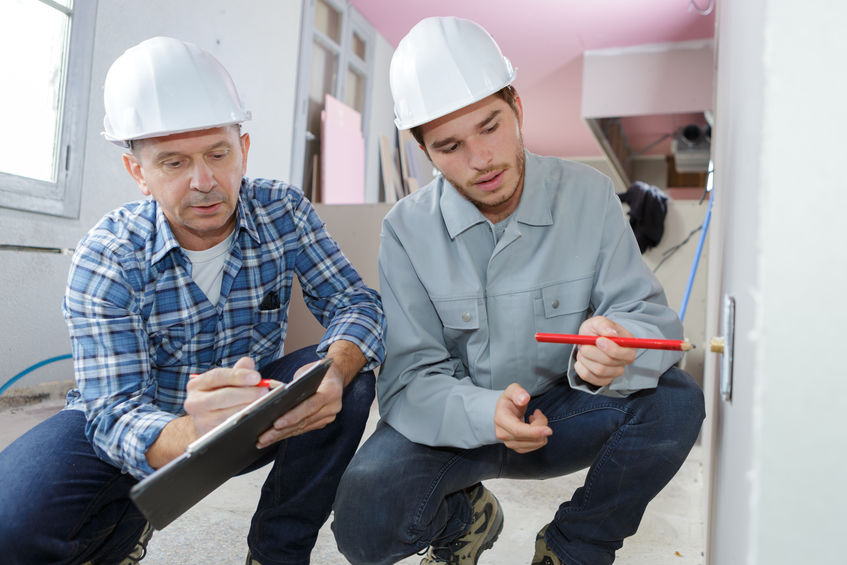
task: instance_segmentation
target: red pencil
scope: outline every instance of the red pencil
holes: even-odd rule
[[[252,386],[260,387],[272,388],[280,382],[270,379],[261,379],[257,384]],[[199,374],[190,374],[188,378],[196,378]]]
[[[535,341],[542,342],[584,345],[595,345],[596,341],[598,337],[605,337],[624,347],[651,349],[678,350],[687,351],[695,347],[690,342],[683,340],[650,339],[619,337],[595,336],[567,334],[545,333],[535,333]]]

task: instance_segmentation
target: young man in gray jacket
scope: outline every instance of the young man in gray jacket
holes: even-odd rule
[[[428,18],[417,24],[399,44],[390,66],[397,127],[410,129],[441,175],[424,188],[399,202],[385,218],[379,259],[381,287],[387,322],[387,358],[377,384],[382,421],[345,471],[336,499],[333,529],[341,551],[353,564],[388,564],[429,547],[421,563],[476,564],[481,552],[493,545],[505,520],[497,499],[480,481],[495,477],[543,479],[590,467],[585,483],[538,534],[533,565],[592,565],[612,563],[623,539],[635,533],[647,504],[677,472],[697,437],[704,414],[703,394],[687,374],[675,367],[680,352],[620,347],[610,337],[682,338],[682,325],[643,260],[609,179],[588,167],[526,152],[521,135],[522,104],[512,86],[516,72],[489,34],[474,22],[454,18]],[[598,337],[595,345],[574,346],[535,342],[535,332],[576,333]]]

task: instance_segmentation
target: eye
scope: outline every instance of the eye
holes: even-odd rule
[[[441,149],[440,150],[441,153],[448,154],[453,152],[457,150],[459,146],[459,143],[455,143],[453,144],[445,147]]]
[[[229,153],[229,151],[217,151],[219,152],[215,152],[210,155],[211,159],[216,160],[221,160],[227,157]]]
[[[164,168],[173,170],[178,168],[182,165],[183,161],[181,160],[168,160],[170,161],[165,161],[161,164]]]
[[[483,130],[484,133],[488,134],[494,132],[499,126],[499,122],[495,122],[495,123],[488,127]]]

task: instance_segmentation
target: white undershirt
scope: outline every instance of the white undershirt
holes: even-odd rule
[[[213,305],[217,305],[219,300],[225,261],[233,239],[235,230],[227,238],[218,244],[206,250],[198,251],[183,249],[192,265],[192,278]]]

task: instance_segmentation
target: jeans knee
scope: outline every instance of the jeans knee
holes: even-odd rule
[[[384,495],[389,489],[377,486],[379,481],[366,463],[360,464],[355,457],[342,477],[336,495],[333,511],[333,522],[331,526],[339,551],[353,564],[365,564],[382,563],[386,560],[385,548],[391,545],[390,539],[397,524],[396,516],[391,513],[388,501]]]
[[[0,528],[0,554],[4,563],[21,563],[26,561],[33,550],[39,549],[30,545],[31,541],[40,530],[34,529],[30,521],[20,515],[24,511],[24,507],[6,508],[4,504],[0,504],[0,515],[9,518],[4,520]]]
[[[697,437],[705,416],[705,401],[702,389],[688,374],[678,368],[672,367],[663,375],[658,388],[661,400],[655,406],[665,423],[665,428],[669,434],[679,441],[680,447],[687,454]]]

